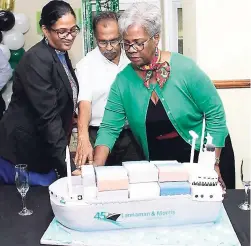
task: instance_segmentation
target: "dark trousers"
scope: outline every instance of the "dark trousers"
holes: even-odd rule
[[[180,162],[189,162],[190,160],[191,146],[187,143],[180,137],[181,136],[172,139],[160,140],[154,140],[154,142],[149,142],[149,152],[151,160],[176,160]],[[235,158],[230,136],[228,135],[225,141],[225,146],[226,147],[222,148],[220,159],[220,168],[221,174],[227,188],[228,189],[235,189]],[[199,152],[195,150],[194,162],[198,162],[198,158]]]
[[[230,136],[228,135],[225,141],[225,146],[226,147],[222,148],[220,162],[220,169],[222,177],[226,185],[227,189],[235,189],[235,158],[231,140]]]
[[[136,161],[143,160],[145,159],[141,148],[136,141],[130,129],[123,129],[118,138],[110,154],[109,155],[105,165],[107,166],[120,165],[123,163],[121,162],[130,161]],[[92,146],[94,146],[97,136],[98,127],[94,127],[90,126],[89,129],[89,136]]]

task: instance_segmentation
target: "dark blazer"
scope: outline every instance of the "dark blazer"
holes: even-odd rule
[[[0,156],[14,164],[28,164],[29,170],[41,173],[46,173],[53,169],[57,169],[60,175],[66,175],[65,155],[65,151],[71,131],[74,108],[72,91],[71,86],[66,73],[54,49],[46,44],[43,40],[25,53],[17,67],[13,77],[13,94],[8,108],[0,122]],[[78,86],[77,80],[69,58],[66,52],[66,60],[69,68]]]

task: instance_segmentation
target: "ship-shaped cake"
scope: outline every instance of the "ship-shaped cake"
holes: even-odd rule
[[[122,166],[109,166],[95,167],[91,165],[86,165],[82,167],[82,176],[71,176],[69,150],[67,147],[66,158],[68,176],[64,178],[59,179],[49,186],[49,190],[51,205],[56,219],[64,226],[74,230],[83,231],[92,231],[126,229],[131,228],[187,225],[205,223],[213,223],[217,221],[221,213],[223,196],[223,191],[218,181],[218,176],[214,169],[215,152],[215,148],[212,144],[212,138],[208,135],[206,148],[201,149],[198,163],[193,163],[194,150],[195,143],[197,136],[194,132],[190,131],[191,136],[193,137],[191,153],[191,158],[189,163],[180,163],[176,161],[152,161],[128,162],[122,163]]]

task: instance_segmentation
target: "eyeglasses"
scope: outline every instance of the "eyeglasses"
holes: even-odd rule
[[[108,45],[109,44],[114,48],[118,45],[119,45],[121,41],[118,37],[118,39],[110,40],[103,40],[97,41],[98,46],[102,48],[106,48]]]
[[[69,33],[72,37],[76,37],[80,32],[80,28],[77,26],[75,26],[69,30],[65,29],[61,28],[63,29],[56,29],[50,28],[50,30],[54,31],[56,34],[57,32],[57,34],[60,39],[64,39],[68,37],[69,35]]]
[[[132,46],[133,48],[133,49],[137,51],[141,51],[143,50],[146,43],[152,39],[154,35],[152,36],[148,39],[146,41],[142,42],[141,43],[137,42],[131,44],[124,42],[123,43],[123,47],[125,51],[128,51]]]

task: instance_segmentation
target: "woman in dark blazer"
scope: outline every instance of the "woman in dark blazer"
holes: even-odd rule
[[[44,39],[31,48],[23,57],[16,69],[14,74],[13,93],[9,106],[0,123],[0,183],[5,183],[9,184],[14,183],[14,164],[27,164],[30,175],[30,181],[31,185],[49,185],[57,178],[56,173],[62,176],[66,176],[66,166],[65,162],[66,148],[69,142],[72,126],[72,121],[77,102],[78,90],[78,83],[67,52],[71,47],[75,38],[79,32],[79,28],[76,24],[76,17],[74,12],[70,5],[63,1],[50,1],[42,10],[40,25],[44,35]],[[75,169],[75,165],[73,163],[72,168],[73,175],[78,175],[80,171]]]

